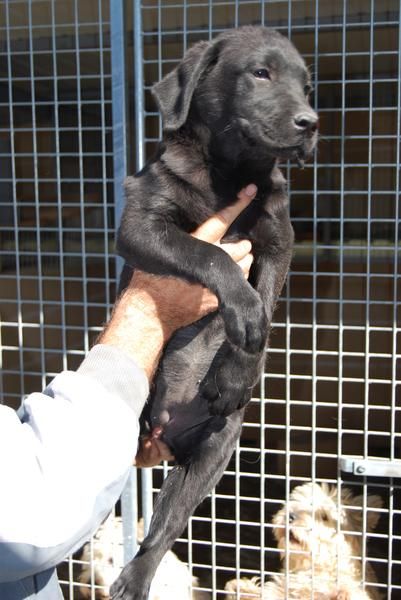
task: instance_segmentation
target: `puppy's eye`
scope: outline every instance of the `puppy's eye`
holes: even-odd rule
[[[304,88],[304,92],[305,96],[309,96],[313,91],[313,88],[309,85],[305,85]]]
[[[265,68],[260,68],[262,69],[257,69],[253,74],[257,79],[270,80],[270,75],[269,70]]]

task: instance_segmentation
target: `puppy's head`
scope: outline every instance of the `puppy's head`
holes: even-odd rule
[[[201,42],[192,47],[178,66],[160,82],[154,86],[153,91],[162,114],[165,130],[176,130],[193,119],[205,125],[212,134],[215,143],[226,144],[233,150],[233,142],[241,137],[241,147],[248,153],[254,149],[275,158],[295,158],[302,159],[313,151],[317,137],[318,117],[308,102],[311,89],[310,76],[303,60],[289,40],[273,30],[262,27],[247,26],[237,29],[228,30],[209,42]]]
[[[273,518],[274,529],[273,531],[283,558],[286,552],[289,553],[291,567],[297,570],[313,562],[315,566],[319,564],[336,564],[339,556],[360,556],[363,526],[363,496],[355,496],[346,488],[341,488],[340,505],[338,505],[338,493],[337,488],[322,484],[308,483],[297,487],[292,491],[289,501]],[[379,516],[378,512],[367,511],[366,524],[366,530],[370,531],[376,526]],[[372,508],[380,508],[382,504],[381,497],[369,495],[366,498],[366,506]]]

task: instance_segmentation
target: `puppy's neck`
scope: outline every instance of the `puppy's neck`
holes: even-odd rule
[[[257,185],[260,196],[272,188],[271,175],[276,163],[275,158],[255,148],[245,147],[234,130],[224,135],[214,133],[206,126],[189,121],[177,132],[168,133],[164,138],[163,162],[177,175],[206,194],[214,193],[220,200],[219,204],[230,204],[241,189],[251,183]],[[185,153],[185,160],[182,160],[183,156],[183,148]]]
[[[220,197],[230,199],[235,198],[240,190],[251,183],[255,184],[259,191],[259,196],[263,196],[272,188],[271,179],[271,175],[275,165],[275,160],[264,161],[256,160],[252,157],[230,157],[220,156],[212,161],[213,166],[210,171],[210,175],[213,189]]]
[[[243,137],[240,130],[231,129],[223,134],[211,133],[209,144],[210,161],[211,167],[210,174],[213,186],[217,193],[222,196],[226,195],[231,198],[235,197],[241,189],[250,183],[255,183],[261,193],[271,188],[271,174],[276,163],[275,157],[271,156],[262,148],[250,145]]]

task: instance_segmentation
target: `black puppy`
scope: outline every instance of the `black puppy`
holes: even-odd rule
[[[164,139],[155,158],[137,175],[127,180],[127,202],[118,237],[118,251],[130,266],[161,275],[172,275],[199,282],[215,292],[219,300],[219,311],[176,333],[165,350],[144,415],[150,429],[160,425],[163,429],[163,439],[171,448],[178,462],[165,481],[156,501],[149,532],[135,558],[124,569],[110,590],[113,600],[146,600],[155,571],[162,557],[182,532],[196,507],[218,482],[230,458],[241,430],[244,408],[260,375],[274,306],[285,280],[291,257],[293,234],[289,219],[285,180],[276,165],[279,158],[302,160],[314,149],[317,133],[317,115],[309,106],[310,79],[303,60],[289,41],[276,32],[262,27],[244,27],[225,32],[210,42],[200,42],[190,49],[178,67],[152,88],[164,120]],[[248,283],[239,268],[223,250],[192,237],[188,234],[218,210],[234,201],[240,189],[250,183],[258,185],[257,197],[232,225],[225,239],[251,239],[254,261]]]

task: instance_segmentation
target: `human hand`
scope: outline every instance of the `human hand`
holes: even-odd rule
[[[253,257],[251,252],[252,246],[250,240],[240,240],[236,242],[230,242],[222,243],[221,240],[224,236],[231,225],[239,215],[250,203],[254,199],[257,189],[254,184],[250,184],[240,192],[236,203],[223,209],[218,213],[211,217],[197,228],[192,234],[195,238],[214,244],[224,250],[239,265],[243,272],[245,277],[248,278],[250,269],[253,261]]]
[[[162,432],[162,427],[156,427],[151,433],[140,437],[138,451],[134,462],[135,466],[144,468],[145,467],[152,467],[157,465],[163,461],[175,460],[168,445],[161,441],[160,437]]]

